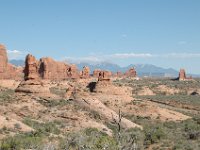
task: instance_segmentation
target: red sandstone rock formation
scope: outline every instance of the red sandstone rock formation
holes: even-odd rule
[[[135,78],[137,75],[136,71],[134,67],[130,68],[125,74],[125,76],[131,78]]]
[[[84,66],[82,71],[81,72],[81,78],[86,79],[90,77],[90,68],[88,66]]]
[[[15,92],[30,93],[50,93],[49,87],[48,83],[43,82],[46,80],[25,80],[27,81],[22,81],[16,89]]]
[[[39,70],[38,66],[39,62],[37,61],[35,57],[30,54],[29,53],[26,57],[25,63],[24,74],[24,79],[27,80],[35,79],[39,79],[38,68]]]
[[[75,65],[71,65],[71,66],[61,62],[58,62],[54,60],[51,58],[42,58],[38,61],[35,57],[29,54],[28,54],[26,58],[25,65],[24,73],[24,77],[25,81],[21,82],[20,84],[15,91],[18,92],[28,93],[43,94],[47,95],[51,93],[50,92],[49,88],[50,88],[49,84],[47,80],[62,80],[69,78],[71,78],[75,79],[79,78],[79,73]],[[46,80],[42,80],[42,79],[46,79]]]
[[[116,73],[116,77],[119,78],[123,77],[123,73],[119,71]]]
[[[68,65],[62,62],[58,62],[54,60],[51,58],[45,57],[47,58],[42,58],[38,61],[35,57],[29,54],[26,58],[24,73],[26,75],[24,76],[25,80],[39,79],[56,80],[63,80],[68,78],[77,79],[79,78],[79,73],[77,67],[74,65]]]
[[[95,69],[93,72],[93,77],[98,78],[98,81],[110,81],[111,75],[112,77],[112,72],[108,71],[103,71],[99,69]]]
[[[186,73],[184,69],[180,69],[179,74],[179,79],[178,77],[179,81],[192,80],[192,76],[188,77],[186,77]]]
[[[93,72],[93,77],[98,78],[99,77],[99,73],[102,71],[99,69],[95,69]]]
[[[67,70],[67,78],[76,79],[78,79],[80,76],[79,72],[76,65],[72,64],[74,65],[69,66]]]
[[[109,71],[101,71],[99,72],[98,81],[110,81],[110,80],[112,73]]]
[[[8,59],[7,55],[6,48],[5,46],[0,44],[0,79],[10,79],[21,80],[22,78],[22,68],[20,67],[15,67],[15,66],[8,63]]]
[[[67,74],[67,70],[70,66],[62,62],[58,62],[52,59],[52,58],[47,57],[45,58],[41,58],[39,62],[39,72],[40,76],[42,79],[57,80],[63,80],[67,78],[68,77]]]
[[[185,80],[186,78],[186,74],[184,69],[180,69],[179,76],[179,80]]]
[[[5,46],[1,45],[0,46],[0,73],[2,73],[6,72],[7,64],[8,64],[8,60]]]

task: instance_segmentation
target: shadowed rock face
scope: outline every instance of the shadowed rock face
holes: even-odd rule
[[[137,75],[136,71],[134,67],[130,68],[125,74],[125,76],[131,78],[132,77],[136,77]]]
[[[79,73],[77,67],[74,65],[68,65],[62,62],[60,62],[56,61],[51,58],[47,57],[46,58],[42,58],[38,61],[35,57],[29,54],[28,54],[26,58],[24,73],[25,76],[24,77],[25,80],[39,79],[56,80],[63,80],[68,78],[77,79],[79,78]]]
[[[38,70],[38,66],[39,62],[37,61],[35,57],[29,54],[26,56],[25,64],[24,73],[24,78],[25,80],[38,79],[39,77]]]
[[[39,64],[39,73],[41,78],[43,79],[58,80],[62,80],[67,78],[68,77],[67,74],[67,68],[71,67],[69,66],[64,63],[55,61],[51,58],[47,58],[49,57],[45,58],[41,58]]]
[[[67,78],[75,79],[79,79],[80,77],[80,76],[77,66],[73,64],[74,65],[69,66],[67,69]]]
[[[24,70],[20,67],[16,67],[8,63],[8,59],[7,55],[6,48],[5,46],[0,44],[0,79],[14,79],[18,80],[22,79],[22,70]]]

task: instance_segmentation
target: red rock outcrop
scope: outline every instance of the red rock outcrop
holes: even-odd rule
[[[81,72],[81,76],[80,74],[81,78],[86,79],[88,79],[90,76],[90,68],[88,66],[84,66],[82,71]]]
[[[125,77],[131,78],[135,78],[137,75],[137,73],[134,67],[130,68],[125,74]]]
[[[192,77],[193,76],[188,77],[186,76],[185,69],[180,69],[179,74],[178,80],[180,81],[184,81],[193,80]]]
[[[93,77],[98,78],[99,77],[99,73],[102,71],[99,69],[95,69],[93,72]]]
[[[8,63],[8,59],[7,55],[6,48],[5,46],[0,44],[0,79],[8,79],[21,80],[22,78],[22,68],[20,67],[16,67],[13,65]]]
[[[8,64],[8,60],[5,46],[1,45],[0,46],[0,73],[2,73],[6,72],[7,64]]]
[[[24,77],[25,81],[21,82],[20,84],[15,91],[17,92],[28,93],[41,94],[44,96],[52,96],[50,92],[50,82],[47,80],[57,80],[55,81],[63,80],[68,78],[77,79],[79,78],[79,73],[77,67],[74,65],[68,65],[64,63],[55,61],[51,58],[42,58],[38,61],[35,57],[29,54],[26,57],[24,72]]]
[[[79,78],[79,73],[77,68],[76,65],[68,65],[62,62],[60,62],[56,61],[51,58],[45,57],[47,58],[42,58],[38,61],[35,57],[29,54],[28,54],[26,58],[24,73],[24,79],[27,80],[41,79],[52,80],[63,80],[68,78],[77,79]]]
[[[180,69],[179,76],[179,80],[185,80],[186,78],[186,74],[184,69]]]
[[[99,72],[98,81],[110,81],[110,80],[112,73],[109,71],[101,71]]]
[[[24,79],[26,80],[39,79],[38,68],[39,70],[38,66],[39,68],[38,64],[40,63],[36,60],[36,58],[30,54],[29,53],[26,57],[25,63],[24,74]]]
[[[185,69],[180,69],[179,74],[179,79],[178,77],[179,81],[192,80],[192,76],[188,77],[186,75]]]
[[[115,73],[114,77],[120,78],[123,77],[123,73],[119,71]]]
[[[39,74],[42,79],[55,80],[63,80],[67,78],[68,77],[67,74],[67,70],[70,66],[62,62],[58,62],[52,59],[52,58],[47,57],[45,58],[41,58],[39,62]]]
[[[34,80],[36,79],[32,80],[34,79],[30,80],[22,81],[16,89],[15,92],[30,93],[50,93],[49,87],[48,83],[44,82],[44,79],[43,81],[41,80]]]
[[[80,75],[76,65],[72,64],[74,65],[69,66],[67,69],[67,78],[76,79],[80,78]]]

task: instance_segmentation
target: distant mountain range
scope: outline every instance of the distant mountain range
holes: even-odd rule
[[[119,65],[105,62],[101,62],[103,63],[97,64],[82,63],[76,64],[80,70],[84,66],[89,66],[91,71],[93,71],[95,69],[109,70],[113,72],[122,71],[120,72],[125,72],[132,67],[134,67],[136,69],[138,76],[142,77],[146,76],[159,77],[177,77],[179,72],[171,68],[167,69],[166,69],[149,64],[135,64],[137,65],[132,64],[128,66],[124,67],[120,67]]]
[[[172,68],[169,68],[167,69],[153,65],[149,64],[132,64],[128,66],[124,67],[122,67],[116,64],[106,62],[102,62],[98,64],[82,63],[78,63],[76,64],[80,71],[85,66],[89,66],[92,73],[94,69],[98,69],[107,70],[114,72],[121,71],[121,72],[125,72],[132,67],[133,67],[136,69],[138,76],[142,77],[146,76],[155,77],[178,77],[178,71]],[[15,65],[18,66],[24,66],[24,60],[10,60],[10,63]],[[191,75],[194,77],[199,77],[200,75]],[[187,75],[190,76],[190,74]]]
[[[9,60],[10,63],[16,66],[24,66],[25,64],[24,60]]]

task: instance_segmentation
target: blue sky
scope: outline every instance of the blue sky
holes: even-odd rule
[[[176,69],[185,68],[187,72],[200,74],[200,1],[198,0],[0,0],[1,7],[0,12],[0,42],[7,46],[10,59],[23,59],[27,53],[31,53],[38,58],[48,56],[58,60],[66,59],[75,62],[84,61],[97,62],[106,61],[116,63],[122,66],[133,64],[152,64],[167,68],[171,67]]]

